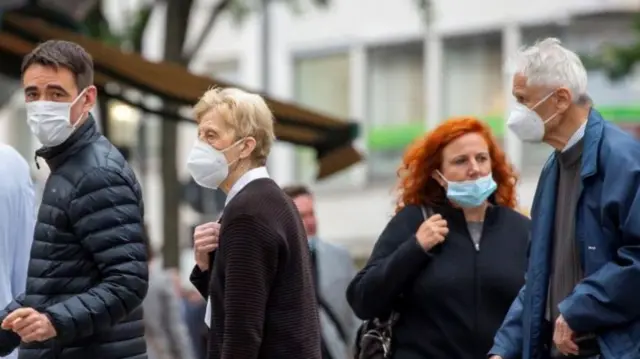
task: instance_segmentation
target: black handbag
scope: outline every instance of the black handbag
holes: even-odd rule
[[[357,334],[354,353],[354,359],[387,359],[391,358],[392,352],[392,346],[393,328],[399,319],[400,315],[397,311],[393,311],[387,319],[383,320],[379,318],[364,321],[360,327]],[[423,206],[421,208],[424,221],[428,219],[433,213],[431,209]]]
[[[356,338],[355,359],[387,359],[391,357],[391,349],[392,333],[393,327],[399,318],[398,312],[393,312],[389,318],[383,321],[377,318],[365,321],[360,327]]]

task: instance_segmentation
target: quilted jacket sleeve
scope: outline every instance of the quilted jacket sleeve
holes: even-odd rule
[[[102,282],[82,294],[70,298],[47,308],[44,312],[49,315],[58,334],[58,339],[64,341],[85,337],[113,326],[141,305],[148,288],[148,265],[144,241],[143,218],[143,205],[138,182],[133,178],[126,178],[119,172],[104,168],[100,168],[86,174],[76,188],[76,192],[70,204],[69,215],[75,233],[88,253],[92,256],[101,274]]]

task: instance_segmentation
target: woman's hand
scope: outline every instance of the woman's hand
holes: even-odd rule
[[[422,223],[416,233],[416,237],[418,242],[425,251],[429,251],[436,245],[443,242],[449,232],[447,222],[440,214],[435,214]]]
[[[209,268],[209,253],[218,248],[220,224],[216,222],[210,222],[195,227],[194,236],[195,259],[197,265],[201,271],[207,271]]]

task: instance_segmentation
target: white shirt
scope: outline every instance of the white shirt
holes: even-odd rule
[[[225,206],[240,192],[243,188],[251,182],[258,179],[266,178],[270,178],[266,167],[258,167],[248,171],[244,174],[234,183],[226,197]]]
[[[227,196],[225,203],[225,207],[229,204],[232,199],[245,187],[251,182],[258,179],[266,178],[270,178],[267,170],[265,166],[252,169],[248,171],[239,178],[232,186]],[[204,320],[208,327],[211,327],[210,323],[211,315],[211,303],[210,298],[208,298]]]
[[[566,151],[572,147],[577,143],[584,137],[587,121],[585,121],[573,135],[572,135],[563,149],[562,152]]]
[[[29,166],[23,157],[11,147],[0,143],[0,171],[3,175],[0,179],[0,309],[4,307],[20,294],[24,293],[27,280],[28,266],[36,219],[36,213],[35,196]],[[17,350],[5,358],[15,359],[19,356]]]

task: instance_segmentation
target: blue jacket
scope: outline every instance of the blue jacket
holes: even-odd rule
[[[576,239],[580,252],[585,278],[559,306],[560,311],[572,330],[579,333],[596,332],[604,359],[638,359],[640,350],[640,143],[616,126],[606,122],[596,110],[591,110],[585,131],[581,171],[582,186],[576,211]],[[542,337],[549,276],[558,171],[558,160],[552,155],[543,169],[535,196],[531,214],[533,218],[527,281],[509,310],[501,328],[496,335],[491,353],[507,359],[545,359],[547,355]]]

